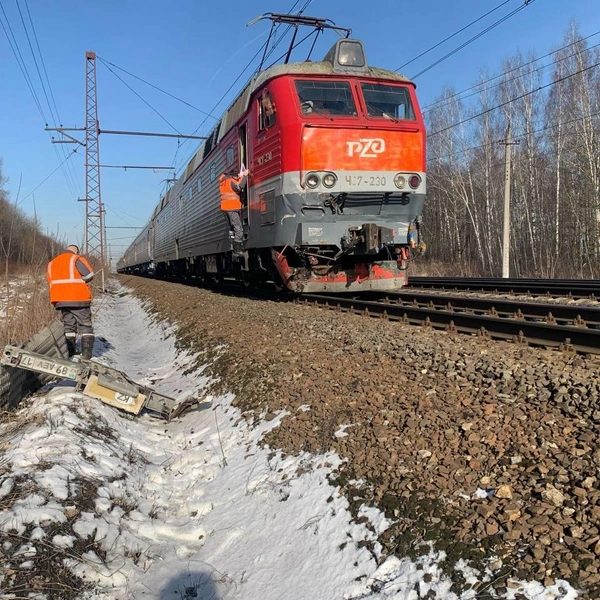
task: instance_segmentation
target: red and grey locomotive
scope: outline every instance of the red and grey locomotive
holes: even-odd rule
[[[425,195],[425,130],[413,84],[401,74],[367,65],[362,42],[350,38],[348,29],[345,37],[338,40],[322,61],[279,64],[258,72],[227,110],[171,189],[162,197],[148,223],[118,263],[117,271],[201,279],[234,277],[246,282],[272,281],[295,292],[391,290],[405,286],[410,248],[420,244],[420,221]],[[243,256],[233,256],[228,224],[220,209],[219,174],[246,165],[251,173],[242,198]],[[340,29],[320,19],[270,14],[272,22],[291,22]]]

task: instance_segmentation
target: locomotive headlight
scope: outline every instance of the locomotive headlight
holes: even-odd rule
[[[328,188],[332,188],[335,184],[337,180],[337,178],[335,174],[331,173],[328,173],[323,176],[322,182],[323,180],[323,185]]]
[[[409,184],[411,188],[416,189],[419,185],[421,183],[421,179],[419,175],[414,174],[410,176],[409,180]]]
[[[397,188],[402,189],[405,187],[406,183],[406,179],[402,174],[398,173],[394,178],[394,184],[395,184]]]
[[[316,188],[319,184],[320,180],[318,175],[315,173],[311,173],[306,176],[306,177],[305,181],[307,186],[311,188]]]

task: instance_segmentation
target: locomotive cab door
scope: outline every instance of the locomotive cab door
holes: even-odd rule
[[[248,181],[241,195],[242,210],[241,211],[242,222],[244,233],[244,240],[248,239],[249,217],[248,195],[249,181]],[[239,128],[239,149],[240,163],[244,165],[248,168],[247,143],[247,126],[244,122]]]

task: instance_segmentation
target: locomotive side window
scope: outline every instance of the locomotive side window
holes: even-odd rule
[[[229,146],[227,150],[226,155],[226,162],[227,166],[229,166],[233,165],[234,161],[234,150],[233,146]]]
[[[276,122],[275,106],[272,100],[270,92],[264,89],[258,101],[259,103],[259,131],[261,131],[272,126]]]
[[[361,87],[367,109],[368,115],[372,117],[376,117],[385,118],[393,120],[416,120],[415,115],[411,101],[409,91],[406,87],[385,84],[365,83],[361,83]]]
[[[222,121],[219,121],[212,131],[209,135],[204,145],[204,150],[203,157],[207,157],[217,143],[219,134],[220,128]]]
[[[320,80],[315,81],[303,80],[297,80],[295,84],[303,115],[336,115],[357,116],[356,108],[349,83],[342,81]]]

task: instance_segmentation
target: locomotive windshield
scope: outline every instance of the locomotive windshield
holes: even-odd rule
[[[362,91],[369,116],[374,117],[380,117],[389,119],[412,120],[416,120],[415,113],[413,109],[408,88],[386,84],[368,83],[361,83]]]
[[[357,116],[356,108],[349,83],[341,81],[321,80],[314,81],[306,80],[298,80],[295,83],[303,114],[308,115],[320,114],[327,115],[336,115]]]

